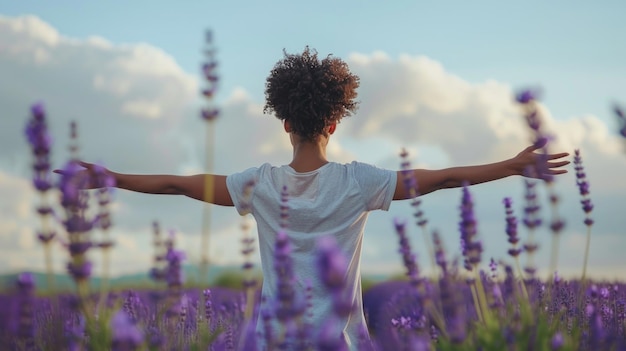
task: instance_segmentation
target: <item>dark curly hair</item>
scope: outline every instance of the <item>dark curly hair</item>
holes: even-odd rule
[[[284,50],[284,58],[276,63],[266,81],[265,91],[266,101],[264,108],[264,113],[274,113],[279,120],[289,121],[293,133],[308,141],[313,141],[319,135],[323,133],[325,127],[333,123],[339,122],[343,117],[349,116],[356,111],[358,103],[354,100],[357,95],[356,89],[359,85],[359,77],[350,72],[347,64],[340,59],[330,55],[322,60],[318,60],[316,50],[311,50],[307,45],[302,54],[287,54]]]

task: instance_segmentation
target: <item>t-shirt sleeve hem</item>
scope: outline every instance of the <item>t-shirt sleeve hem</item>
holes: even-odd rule
[[[393,200],[393,198],[397,184],[397,172],[391,171],[389,171],[390,175],[389,185],[388,190],[384,199],[384,201],[382,205],[381,210],[386,211],[388,211]]]

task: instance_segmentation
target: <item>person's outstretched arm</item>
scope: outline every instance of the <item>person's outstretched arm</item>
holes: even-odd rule
[[[206,180],[206,176],[210,177],[213,184],[213,198],[210,202],[217,205],[228,206],[233,206],[233,202],[226,186],[226,176],[222,175],[210,175],[201,174],[188,176],[168,175],[135,175],[119,173],[108,170],[104,170],[109,174],[114,177],[117,188],[143,193],[152,194],[182,195],[202,201],[204,201],[204,189]],[[86,162],[80,162],[80,165],[86,168],[86,172],[92,173],[94,165]],[[61,171],[56,172],[61,174]]]
[[[417,192],[422,195],[441,189],[460,187],[465,182],[471,185],[492,181],[515,175],[523,175],[526,168],[535,165],[539,155],[533,152],[539,148],[535,146],[529,146],[513,158],[499,162],[488,164],[472,166],[456,167],[438,170],[413,169],[412,171],[417,183]],[[566,160],[558,160],[569,155],[568,153],[548,154],[547,172],[551,175],[556,175],[566,173],[566,169],[557,169],[571,163]],[[403,180],[404,176],[402,171],[397,171],[397,183],[394,195],[394,200],[402,200],[410,197]]]

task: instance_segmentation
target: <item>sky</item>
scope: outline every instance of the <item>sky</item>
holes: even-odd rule
[[[581,150],[594,204],[589,273],[599,279],[624,279],[625,218],[619,214],[626,198],[626,154],[611,107],[616,103],[626,105],[626,48],[621,39],[626,30],[622,15],[626,9],[623,1],[479,2],[452,1],[340,2],[246,1],[173,3],[161,0],[125,2],[19,2],[0,0],[0,193],[0,273],[44,269],[43,249],[34,237],[40,221],[33,212],[39,198],[30,185],[32,159],[23,132],[33,102],[44,102],[54,140],[53,165],[60,168],[68,157],[69,121],[77,121],[82,159],[102,163],[112,170],[128,173],[195,174],[205,171],[206,124],[197,116],[204,103],[199,93],[204,85],[200,75],[206,31],[211,29],[219,63],[219,92],[214,102],[222,112],[215,123],[214,172],[226,175],[268,162],[278,165],[291,162],[290,140],[277,119],[263,113],[265,78],[284,52],[299,53],[308,45],[324,57],[330,54],[345,60],[360,80],[358,113],[342,121],[328,148],[329,159],[342,163],[357,160],[390,169],[399,169],[401,148],[408,149],[413,166],[433,169],[495,162],[513,157],[531,142],[513,95],[526,87],[539,89],[544,125],[556,137],[551,147],[555,152]],[[112,238],[116,241],[112,270],[114,275],[148,271],[152,260],[151,225],[156,219],[164,229],[176,231],[177,245],[188,253],[188,263],[198,263],[203,203],[182,197],[140,194],[119,190],[114,193]],[[524,183],[520,176],[472,187],[485,267],[490,257],[508,262],[502,198],[512,197],[517,216],[522,216]],[[411,208],[408,202],[394,202],[388,212],[373,212],[366,227],[362,267],[364,273],[395,274],[403,270],[392,222],[395,218],[411,220]],[[558,269],[562,275],[578,277],[582,270],[586,231],[575,178],[572,172],[558,178],[554,189],[561,199],[555,213],[567,222],[560,239]],[[459,254],[459,189],[446,189],[422,197],[422,208],[429,221],[427,232],[440,231],[450,257]],[[254,220],[240,217],[233,208],[213,206],[209,258],[216,264],[240,264],[241,222]],[[551,233],[545,226],[536,235],[541,247],[535,261],[544,272],[550,260]],[[430,270],[421,229],[410,227],[412,245],[425,272]],[[54,270],[62,271],[68,255],[57,245],[54,252]],[[540,186],[545,222],[550,218],[546,187]],[[100,272],[99,256],[94,252],[95,274]],[[522,241],[528,233],[520,227]]]

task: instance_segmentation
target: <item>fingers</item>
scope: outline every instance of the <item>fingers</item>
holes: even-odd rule
[[[535,151],[539,149],[544,147],[547,143],[548,139],[546,138],[541,138],[536,142],[526,148],[526,151]]]
[[[94,166],[94,164],[82,161],[77,161],[77,162],[81,167],[85,168],[90,171],[92,171]],[[66,173],[63,169],[55,169],[54,168],[53,173],[60,174],[62,175]]]
[[[78,164],[81,166],[90,170],[93,168],[93,164],[86,162],[82,161],[78,161]]]
[[[547,155],[547,159],[550,160],[552,160],[569,156],[569,153],[565,152],[562,153],[552,154]]]
[[[562,161],[556,162],[547,162],[548,167],[551,168],[556,168],[565,166],[571,163],[570,161],[566,160]]]

